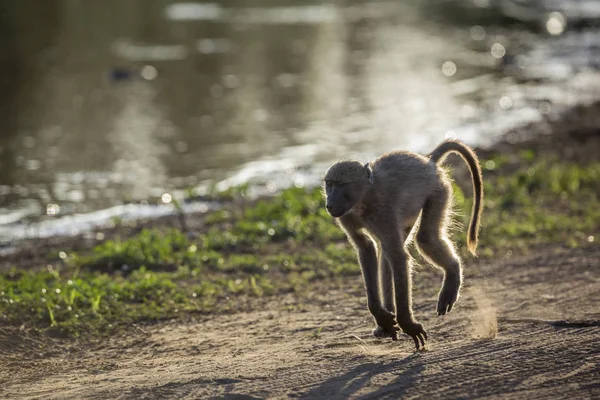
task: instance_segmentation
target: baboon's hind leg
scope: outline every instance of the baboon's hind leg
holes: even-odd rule
[[[423,255],[433,263],[444,271],[444,278],[438,298],[437,311],[439,315],[444,315],[451,310],[458,298],[462,280],[462,270],[460,260],[446,234],[446,228],[449,211],[451,191],[449,184],[445,184],[442,188],[431,195],[427,200],[422,211],[421,221],[417,235],[417,244]]]

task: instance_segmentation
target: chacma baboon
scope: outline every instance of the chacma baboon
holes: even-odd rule
[[[443,270],[444,276],[437,304],[438,315],[443,315],[450,311],[458,298],[462,282],[461,262],[446,234],[452,200],[452,186],[445,170],[437,165],[451,152],[458,153],[468,165],[472,177],[474,200],[467,238],[468,249],[475,255],[483,198],[483,190],[481,170],[477,156],[471,148],[457,140],[449,140],[442,143],[429,155],[425,156],[403,151],[392,152],[364,165],[357,161],[340,161],[331,166],[324,176],[327,212],[335,218],[356,250],[366,286],[368,308],[378,325],[372,333],[378,337],[390,337],[396,341],[399,328],[413,338],[417,349],[425,345],[427,335],[421,324],[415,320],[412,313],[411,260],[405,248],[407,238],[420,217],[416,234],[416,241],[421,254],[429,261]]]

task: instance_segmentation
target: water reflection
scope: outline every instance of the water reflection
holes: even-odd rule
[[[595,28],[571,32],[568,27],[577,26],[577,13],[560,2],[560,7],[531,19],[528,6],[521,12],[506,8],[509,2],[494,0],[483,2],[462,1],[380,2],[353,1],[348,4],[268,1],[216,3],[181,3],[164,0],[81,2],[50,0],[38,2],[3,2],[0,14],[1,61],[0,96],[0,224],[8,233],[15,222],[107,209],[118,204],[149,200],[159,202],[163,194],[204,184],[224,187],[249,181],[270,182],[270,189],[291,182],[301,185],[316,180],[322,166],[340,157],[354,156],[367,158],[396,147],[423,151],[445,136],[457,136],[472,142],[482,142],[514,124],[537,120],[566,103],[588,100],[598,93],[598,55],[590,50],[600,44]]]
[[[114,155],[114,161],[112,167],[111,181],[116,184],[123,185],[127,188],[127,192],[122,194],[130,199],[143,199],[151,195],[155,197],[162,193],[166,178],[166,167],[160,160],[163,155],[169,152],[166,142],[174,136],[174,130],[170,123],[161,115],[161,111],[154,104],[155,93],[153,88],[143,83],[135,83],[130,85],[120,87],[115,90],[121,107],[114,116],[114,122],[112,128],[107,134],[108,148],[104,150]],[[117,198],[117,192],[115,194],[109,197]],[[106,188],[105,192],[113,188]]]

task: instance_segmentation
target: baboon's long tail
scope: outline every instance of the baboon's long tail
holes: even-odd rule
[[[457,140],[447,140],[439,145],[429,156],[436,164],[440,163],[444,159],[446,155],[452,152],[458,153],[468,165],[472,176],[474,204],[473,204],[470,222],[468,230],[467,241],[467,245],[470,252],[474,255],[476,254],[477,243],[484,195],[483,190],[483,182],[480,164],[477,156],[473,150],[463,143]]]

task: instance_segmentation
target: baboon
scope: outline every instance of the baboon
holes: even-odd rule
[[[426,343],[427,335],[422,325],[415,320],[412,313],[411,260],[405,246],[412,230],[416,225],[416,240],[420,253],[430,262],[441,269],[444,275],[438,298],[437,315],[444,315],[451,310],[458,298],[462,282],[461,261],[446,234],[452,200],[452,186],[445,170],[438,166],[450,152],[458,153],[468,165],[472,178],[474,200],[467,237],[467,247],[475,256],[483,199],[483,188],[481,170],[477,156],[471,148],[458,140],[448,140],[440,144],[433,152],[426,156],[404,151],[390,152],[365,165],[357,161],[340,161],[331,166],[324,177],[327,210],[345,232],[348,239],[356,250],[365,283],[369,311],[373,316],[377,325],[373,332],[376,337],[390,337],[396,341],[399,329],[413,338],[417,350]]]

